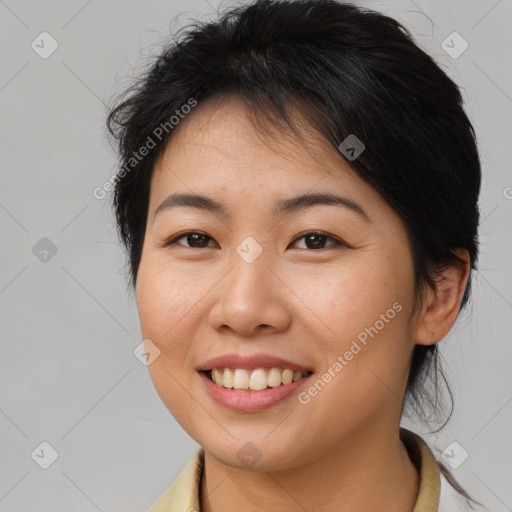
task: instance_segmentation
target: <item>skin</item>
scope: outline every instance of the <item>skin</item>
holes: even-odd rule
[[[231,97],[200,104],[175,130],[165,150],[156,163],[151,183],[149,212],[136,292],[143,337],[157,345],[161,355],[148,367],[156,390],[176,421],[205,449],[205,466],[200,495],[201,511],[216,512],[239,509],[251,512],[279,508],[280,512],[354,510],[413,511],[419,487],[419,476],[398,436],[411,354],[415,344],[434,344],[446,334],[457,317],[470,265],[447,267],[435,290],[428,288],[419,307],[414,311],[414,278],[411,253],[403,221],[375,189],[358,177],[341,154],[302,121],[302,139],[282,128],[268,134],[255,126],[240,99]],[[210,358],[227,353],[268,353],[308,366],[319,376],[349,349],[358,334],[374,324],[396,302],[403,307],[308,404],[299,403],[295,394],[268,410],[248,413],[236,412],[218,405],[209,395],[195,368]],[[322,205],[276,217],[270,212],[277,201],[297,195],[321,191],[342,194],[362,206],[370,221],[346,207]],[[174,192],[202,194],[224,203],[232,218],[189,207],[178,207],[153,214],[162,201]],[[253,263],[246,263],[235,250],[248,235],[254,238],[264,251]],[[238,451],[249,441],[262,453],[255,467],[247,467],[237,456]],[[201,243],[185,237],[165,247],[166,240],[185,231],[198,231],[208,236]],[[320,238],[318,250],[302,237],[315,229],[334,238]],[[335,239],[349,244],[336,246]]]

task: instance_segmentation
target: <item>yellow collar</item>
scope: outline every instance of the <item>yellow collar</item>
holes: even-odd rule
[[[441,484],[439,467],[431,450],[419,435],[400,427],[400,437],[406,447],[412,461],[420,472],[420,489],[413,512],[437,512],[439,507],[440,491]],[[204,465],[204,449],[200,448],[188,461],[170,489],[166,491],[152,507],[148,512],[161,512],[194,510],[200,512],[200,488],[202,473]]]
[[[419,491],[413,512],[437,512],[439,507],[441,484],[440,470],[436,460],[428,445],[424,442],[422,438],[413,432],[400,427],[400,437],[404,444],[413,463],[420,473],[420,482]]]

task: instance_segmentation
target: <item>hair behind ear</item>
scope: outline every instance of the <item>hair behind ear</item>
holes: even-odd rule
[[[471,504],[475,503],[480,506],[483,507],[482,503],[479,502],[472,498],[462,487],[456,480],[446,467],[442,462],[438,461],[438,465],[442,473],[451,486],[461,495],[468,500],[470,506],[473,510],[477,510]]]

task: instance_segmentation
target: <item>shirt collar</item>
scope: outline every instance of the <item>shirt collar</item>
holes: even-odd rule
[[[420,482],[418,494],[413,512],[437,512],[439,508],[441,483],[439,466],[432,452],[429,447],[422,438],[413,432],[404,428],[400,428],[400,438],[404,444],[411,460],[418,470],[420,475]]]
[[[435,458],[429,447],[420,436],[404,428],[400,428],[400,437],[406,448],[413,463],[420,473],[420,487],[413,512],[437,512],[439,507],[440,493],[440,474],[439,467]],[[161,512],[194,510],[200,512],[200,488],[204,466],[204,449],[200,448],[188,461],[171,487],[152,507],[148,512]]]

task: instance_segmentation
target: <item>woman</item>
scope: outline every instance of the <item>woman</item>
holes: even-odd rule
[[[120,147],[120,165],[113,197],[120,236],[128,252],[150,374],[158,394],[174,417],[201,447],[151,511],[301,510],[321,512],[347,510],[422,512],[472,510],[476,506],[418,435],[399,426],[406,396],[422,410],[431,391],[422,386],[430,370],[437,371],[437,344],[446,335],[469,298],[471,277],[477,261],[478,196],[482,177],[473,128],[463,109],[459,89],[397,22],[381,14],[330,0],[279,1],[261,0],[230,11],[215,22],[192,27],[168,47],[109,116],[108,124]]]

